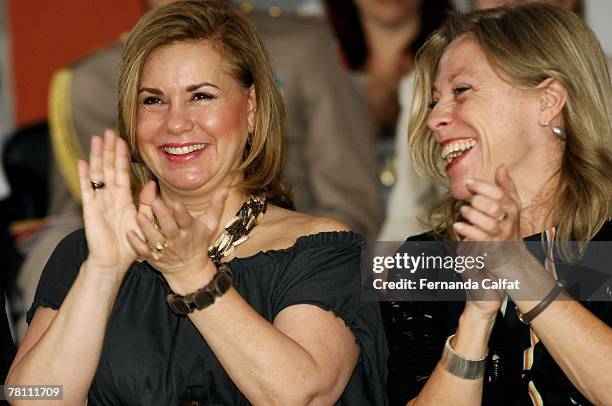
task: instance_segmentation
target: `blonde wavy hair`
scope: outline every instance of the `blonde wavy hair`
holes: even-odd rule
[[[142,161],[137,150],[136,131],[138,108],[138,91],[144,66],[155,51],[167,45],[183,42],[209,41],[225,60],[227,71],[245,90],[254,85],[256,96],[256,123],[249,143],[245,148],[245,160],[236,171],[244,174],[244,180],[237,186],[247,194],[265,194],[270,202],[286,208],[293,208],[293,204],[280,175],[283,156],[284,107],[281,95],[272,71],[268,52],[252,24],[241,12],[227,2],[219,0],[192,0],[177,2],[151,10],[142,18],[128,36],[122,55],[118,83],[119,132],[129,145],[132,156],[132,170],[135,194],[139,191],[146,182],[155,177],[150,170]]]
[[[612,87],[603,52],[595,35],[580,18],[568,10],[544,4],[529,4],[515,7],[504,7],[451,15],[442,27],[429,38],[417,55],[415,92],[409,126],[409,140],[415,165],[418,171],[445,185],[448,181],[440,157],[440,148],[426,124],[438,62],[448,45],[458,37],[469,36],[479,45],[489,62],[519,86],[533,88],[548,78],[554,78],[564,86],[567,92],[567,100],[563,110],[563,114],[567,136],[551,213],[555,223],[558,240],[587,242],[596,234],[610,215],[612,184],[612,148],[611,107]],[[459,202],[449,194],[433,207],[426,221],[433,230],[449,239],[458,239],[451,226],[459,217]]]

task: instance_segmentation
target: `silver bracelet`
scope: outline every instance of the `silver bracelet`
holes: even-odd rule
[[[450,343],[451,339],[456,335],[454,334],[447,338],[442,355],[441,361],[447,371],[460,378],[473,380],[481,378],[484,374],[488,352],[483,358],[474,360],[464,358],[453,349]]]

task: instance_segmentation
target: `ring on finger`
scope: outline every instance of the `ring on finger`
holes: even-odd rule
[[[505,220],[508,216],[508,213],[504,211],[500,216],[495,219],[497,221],[501,221]]]
[[[150,251],[151,256],[156,260],[160,259],[165,253],[165,249],[167,248],[168,244],[167,240],[163,239],[161,242],[157,242],[154,247],[151,248]]]
[[[154,249],[150,251],[150,253],[154,260],[159,260],[164,254],[164,252],[162,251],[158,251]]]
[[[165,239],[163,239],[163,240],[156,243],[155,248],[158,251],[164,251],[168,246],[168,241]]]
[[[105,187],[105,183],[103,181],[91,180],[90,179],[90,184],[93,190],[96,191],[103,189]]]
[[[162,230],[161,229],[158,221],[155,215],[153,215],[153,220],[152,220],[154,228],[158,231]]]
[[[155,247],[150,250],[150,252],[151,256],[156,260],[160,259],[165,253],[164,249],[158,249],[158,247]]]

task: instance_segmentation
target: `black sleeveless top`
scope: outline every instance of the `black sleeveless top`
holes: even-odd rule
[[[529,371],[523,371],[523,351],[531,345],[530,328],[519,321],[515,311],[515,306],[509,298],[505,313],[499,312],[489,341],[489,354],[484,376],[483,405],[503,405],[524,406],[533,404],[529,394],[530,381],[536,388],[545,406],[570,405],[588,405],[592,404],[572,385],[541,342],[537,342],[533,349],[533,363]],[[380,302],[390,351],[388,364],[389,374],[387,386],[389,405],[405,405],[407,401],[417,396],[438,363],[447,337],[455,332],[465,302],[397,302]],[[612,327],[612,296],[606,301],[581,302],[588,310],[608,325]],[[409,242],[440,240],[437,235],[426,233],[408,239],[399,251],[410,252]],[[612,222],[608,221],[592,241],[612,241]],[[571,272],[585,272],[579,265],[556,270],[561,274]],[[529,241],[540,241],[540,234],[526,238]],[[586,256],[598,253],[589,253],[588,246]],[[543,262],[544,256],[536,255]],[[605,283],[610,284],[609,278]]]
[[[125,276],[108,323],[99,365],[89,392],[89,405],[177,405],[183,400],[197,400],[206,405],[245,405],[249,403],[229,377],[201,335],[188,318],[174,315],[164,300],[170,289],[162,275],[146,263],[132,265]],[[291,248],[262,252],[247,258],[237,258],[228,262],[234,276],[234,286],[244,299],[270,323],[283,308],[298,304],[311,304],[333,312],[344,321],[353,333],[362,351],[357,366],[337,405],[382,405],[386,403],[384,389],[387,351],[381,317],[376,303],[360,301],[360,249],[363,239],[353,232],[325,232],[299,238]],[[58,310],[88,253],[84,234],[81,230],[70,235],[59,244],[43,271],[33,303],[27,318],[29,323],[38,305]]]

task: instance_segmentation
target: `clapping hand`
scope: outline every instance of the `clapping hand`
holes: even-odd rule
[[[150,181],[143,189],[140,195],[140,203],[137,218],[138,224],[143,233],[142,237],[132,230],[128,234],[128,239],[133,249],[141,259],[145,260],[162,273],[174,291],[180,293],[181,287],[189,285],[189,281],[194,279],[203,274],[204,279],[210,278],[215,271],[214,265],[208,256],[208,247],[213,239],[218,228],[227,196],[227,190],[222,190],[215,193],[206,213],[194,218],[187,210],[184,205],[166,196],[163,200],[156,192],[156,185]]]
[[[486,256],[486,269],[476,271],[462,277],[469,277],[482,283],[483,279],[489,279],[496,281],[502,277],[508,276],[505,272],[509,269],[508,265],[525,254],[526,250],[520,234],[520,201],[514,184],[506,168],[501,166],[496,169],[495,184],[473,179],[467,180],[466,187],[473,193],[469,203],[461,207],[460,211],[464,221],[457,222],[453,225],[454,229],[463,239],[458,246],[458,251],[461,255],[478,256]],[[470,304],[475,306],[488,317],[494,317],[502,302],[505,293],[504,289],[496,290],[480,290],[476,292],[469,292]]]
[[[465,240],[474,241],[521,241],[520,228],[520,201],[514,184],[505,166],[499,166],[496,171],[494,184],[470,178],[465,185],[472,194],[469,205],[461,206],[460,213],[467,222],[456,222],[453,227]]]
[[[87,265],[101,271],[117,274],[122,276],[136,258],[137,254],[128,242],[126,236],[129,231],[139,233],[139,227],[136,221],[137,212],[132,200],[130,185],[128,150],[126,142],[120,138],[111,130],[106,130],[103,138],[96,136],[92,137],[89,164],[83,161],[79,161],[79,180],[82,199],[85,230],[89,252],[87,260]]]

